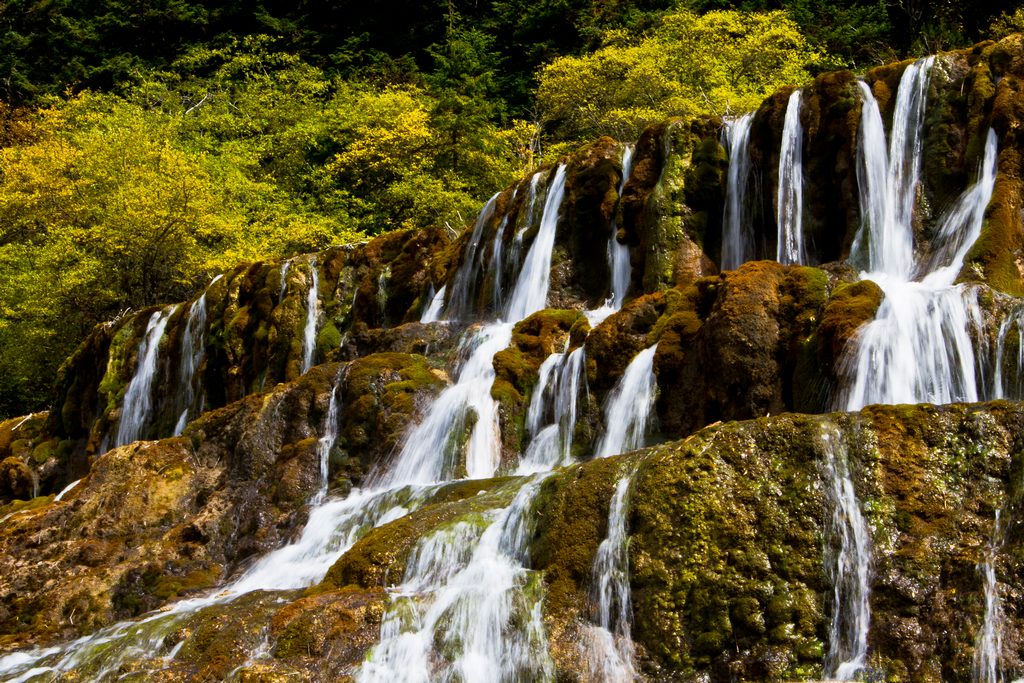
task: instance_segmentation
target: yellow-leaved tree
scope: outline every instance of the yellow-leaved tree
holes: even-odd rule
[[[607,134],[620,139],[634,139],[644,126],[671,116],[736,113],[756,108],[764,98],[783,85],[798,85],[808,81],[816,67],[824,62],[824,56],[810,47],[786,11],[761,12],[713,11],[700,16],[683,8],[668,13],[648,36],[636,40],[618,32],[605,35],[605,46],[586,56],[559,58],[541,69],[537,96],[540,115],[554,139],[572,140]]]

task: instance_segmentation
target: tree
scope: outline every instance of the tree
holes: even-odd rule
[[[570,139],[607,134],[623,139],[633,139],[645,125],[672,115],[721,114],[752,109],[779,86],[804,83],[824,57],[810,47],[786,12],[750,13],[718,10],[699,16],[685,9],[666,14],[658,27],[647,37],[637,41],[620,32],[606,34],[607,45],[587,56],[559,58],[542,69],[537,96],[541,116],[556,138]]]

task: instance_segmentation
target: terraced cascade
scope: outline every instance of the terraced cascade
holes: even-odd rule
[[[495,193],[463,227],[399,231],[279,262],[245,263],[212,279],[186,302],[143,309],[96,328],[64,366],[51,411],[0,422],[0,680],[27,681],[708,681],[1012,681],[1024,675],[1024,540],[1019,523],[1024,490],[1024,276],[1020,276],[1024,86],[1024,38],[853,73],[831,72],[767,98],[757,111],[730,118],[672,118],[628,142],[601,137]],[[110,449],[122,424],[136,424],[127,442]]]

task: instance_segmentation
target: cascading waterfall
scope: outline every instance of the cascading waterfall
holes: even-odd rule
[[[983,397],[978,382],[983,370],[978,365],[971,332],[982,328],[983,317],[975,287],[953,285],[968,249],[980,233],[985,211],[994,189],[997,154],[996,136],[989,130],[978,179],[959,199],[943,219],[937,234],[931,269],[919,283],[885,272],[864,274],[880,286],[885,296],[874,320],[861,329],[851,353],[842,362],[842,369],[851,380],[845,395],[845,408],[854,411],[872,403],[900,403],[976,401]]]
[[[982,627],[977,636],[972,679],[975,683],[1000,683],[1003,679],[1000,667],[1000,658],[1002,650],[1002,612],[995,567],[995,562],[1003,542],[1003,534],[1001,524],[1001,510],[996,510],[992,536],[986,549],[984,558],[978,567],[984,582],[985,611]]]
[[[446,318],[450,320],[462,320],[471,315],[478,277],[484,252],[481,248],[484,230],[494,214],[497,200],[500,193],[495,193],[484,206],[478,216],[463,256],[463,260],[451,283],[451,292],[446,310]]]
[[[595,457],[609,457],[643,447],[653,419],[657,387],[653,366],[657,345],[653,345],[637,354],[631,361],[618,383],[607,398],[604,417],[605,431],[596,449]]]
[[[528,410],[526,422],[527,433],[531,438],[516,474],[528,474],[550,470],[554,467],[568,464],[571,460],[571,447],[576,426],[579,397],[581,387],[585,390],[585,353],[582,346],[569,353],[553,353],[542,363]]]
[[[776,261],[783,264],[797,264],[806,262],[802,223],[804,178],[803,173],[803,131],[800,118],[802,90],[795,90],[789,97],[784,123],[781,145],[778,171],[777,210],[776,216],[778,229]]]
[[[159,354],[159,345],[171,316],[177,309],[176,305],[154,312],[151,316],[145,333],[138,347],[136,371],[126,390],[122,403],[121,415],[114,444],[115,448],[140,439],[148,424],[152,407],[152,386]]]
[[[206,307],[206,296],[208,289],[223,276],[218,274],[211,282],[206,291],[190,306],[187,324],[182,338],[178,385],[178,404],[181,410],[173,435],[177,436],[182,433],[190,417],[202,412],[201,381],[199,384],[200,392],[195,385],[195,375],[204,360],[206,351],[205,340],[207,312]]]
[[[898,89],[890,139],[887,147],[884,127],[878,105],[870,88],[863,82],[859,83],[863,101],[858,146],[858,177],[862,223],[852,248],[852,258],[868,262],[871,273],[882,273],[905,279],[910,279],[914,264],[912,219],[920,173],[923,144],[923,126],[929,76],[935,58],[931,57],[912,63],[904,70]]]
[[[518,321],[546,307],[550,278],[550,267],[560,209],[564,196],[566,172],[566,165],[562,164],[557,169],[549,187],[539,228],[521,269],[506,312],[506,319]]]
[[[502,283],[503,263],[503,250],[504,236],[508,223],[508,216],[506,215],[502,220],[496,235],[493,246],[490,266],[490,270],[493,274],[492,299],[493,309],[500,312],[503,308]]]
[[[391,591],[391,605],[382,619],[380,644],[375,646],[354,678],[361,683],[426,683],[437,679],[498,683],[518,680],[545,681],[554,680],[554,668],[549,656],[541,611],[540,575],[527,569],[528,543],[532,530],[532,507],[544,478],[543,474],[524,483],[508,507],[489,513],[484,527],[464,521],[438,531],[419,542],[409,558],[403,583]]]
[[[606,304],[614,311],[621,309],[630,285],[631,273],[630,253],[628,245],[619,242],[617,238],[618,227],[614,219],[611,223],[611,235],[608,242],[607,255],[609,267],[611,274],[611,296]],[[632,145],[624,145],[621,159],[622,175],[617,194],[621,198],[626,184],[631,173],[634,149]]]
[[[319,314],[319,275],[315,259],[310,259],[310,271],[311,281],[307,296],[307,317],[303,340],[303,354],[302,373],[305,374],[313,365],[316,348],[316,337]]]
[[[726,121],[723,133],[724,143],[729,155],[726,198],[724,213],[721,255],[721,270],[729,270],[737,268],[753,256],[753,240],[747,210],[746,193],[752,167],[749,149],[749,136],[754,114],[749,113],[736,119]]]
[[[492,357],[511,343],[513,323],[498,323],[480,327],[469,339],[467,356],[458,371],[455,383],[444,389],[434,401],[423,420],[412,429],[392,465],[374,476],[384,487],[402,484],[427,484],[457,478],[463,447],[451,435],[463,433],[472,418],[472,429],[465,447],[465,472],[471,478],[485,478],[493,475],[500,461],[501,446],[496,403],[490,393],[495,376]]]
[[[830,532],[832,542],[838,546],[825,554],[833,556],[833,561],[826,563],[833,586],[833,611],[829,635],[829,648],[825,661],[826,677],[838,680],[852,680],[866,667],[870,618],[871,543],[867,524],[862,514],[850,474],[847,453],[842,433],[836,427],[825,427],[820,436],[827,482],[828,499],[832,509]]]
[[[319,465],[320,485],[318,492],[314,496],[310,504],[316,506],[322,504],[327,497],[329,486],[329,475],[330,453],[337,439],[339,423],[339,411],[338,398],[339,388],[345,372],[340,369],[331,390],[327,412],[321,432],[322,435],[317,442],[317,456]]]
[[[591,673],[596,679],[616,683],[627,683],[635,680],[635,671],[632,663],[634,647],[631,635],[632,610],[629,577],[628,538],[626,527],[626,517],[629,507],[629,492],[633,476],[631,472],[619,478],[609,508],[608,535],[600,544],[592,566],[592,615],[596,626],[591,629],[588,658]]]

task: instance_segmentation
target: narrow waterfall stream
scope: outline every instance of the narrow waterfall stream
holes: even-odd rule
[[[420,322],[425,324],[439,321],[443,310],[446,291],[446,285],[428,297],[428,304],[421,315]]]
[[[721,270],[736,269],[753,256],[753,242],[752,231],[747,210],[747,190],[752,168],[749,147],[749,134],[754,115],[752,112],[735,119],[727,120],[723,132],[723,141],[729,155],[725,206],[724,211],[721,253]]]
[[[315,257],[309,263],[311,280],[307,296],[307,318],[304,330],[303,345],[302,374],[306,372],[313,366],[316,349],[316,337],[319,318],[319,275]]]
[[[607,256],[611,275],[611,294],[606,305],[617,311],[621,308],[629,289],[632,271],[628,244],[621,243],[618,239],[618,227],[615,219],[611,223],[611,233],[608,244]],[[624,145],[621,159],[622,175],[618,190],[618,196],[621,197],[632,170],[634,147],[630,145]]]
[[[1001,521],[1001,510],[996,510],[992,535],[986,548],[984,558],[978,568],[984,582],[985,611],[982,627],[977,636],[972,680],[976,683],[1000,683],[1003,679],[1000,663],[1002,648],[1002,609],[995,567],[996,558],[1002,547],[1003,541],[1003,527]]]
[[[653,345],[637,354],[627,367],[622,377],[607,399],[604,416],[605,432],[601,438],[595,451],[595,457],[608,457],[643,447],[648,433],[651,428],[650,422],[653,415],[657,388],[653,367],[657,345]]]
[[[152,407],[153,381],[157,368],[160,342],[164,335],[169,319],[177,309],[176,305],[154,312],[151,316],[145,333],[138,347],[136,371],[126,390],[122,404],[122,411],[113,447],[125,445],[139,439],[148,426]]]
[[[634,646],[631,635],[632,613],[629,574],[628,541],[626,519],[629,508],[629,492],[633,477],[633,471],[619,477],[609,508],[607,535],[598,548],[591,571],[592,591],[592,614],[595,624],[589,635],[588,662],[591,673],[596,679],[616,683],[627,683],[636,679],[633,663]]]
[[[196,374],[203,362],[206,352],[205,338],[207,313],[206,308],[206,295],[209,288],[223,277],[218,274],[203,293],[190,307],[186,326],[181,343],[181,359],[179,365],[179,373],[177,395],[177,405],[182,408],[173,433],[175,437],[182,433],[190,417],[194,416],[202,412],[201,382],[196,383]]]
[[[826,677],[838,680],[853,680],[867,666],[868,636],[871,616],[870,612],[871,546],[868,526],[862,514],[850,474],[846,449],[841,433],[834,427],[824,429],[820,437],[827,483],[828,498],[832,509],[830,530],[831,542],[835,547],[826,552],[826,557],[833,556],[827,565],[833,587],[832,616],[825,665]]]
[[[555,353],[548,357],[541,366],[528,410],[526,421],[526,429],[531,441],[521,458],[516,474],[527,474],[548,471],[557,466],[569,464],[571,460],[571,447],[577,421],[577,414],[581,388],[586,389],[585,370],[585,353],[582,346],[569,353]]]
[[[800,119],[802,91],[798,89],[790,95],[785,116],[779,159],[776,210],[777,234],[777,247],[776,260],[783,264],[801,264],[807,262],[802,223],[804,182],[803,169],[803,130]]]

